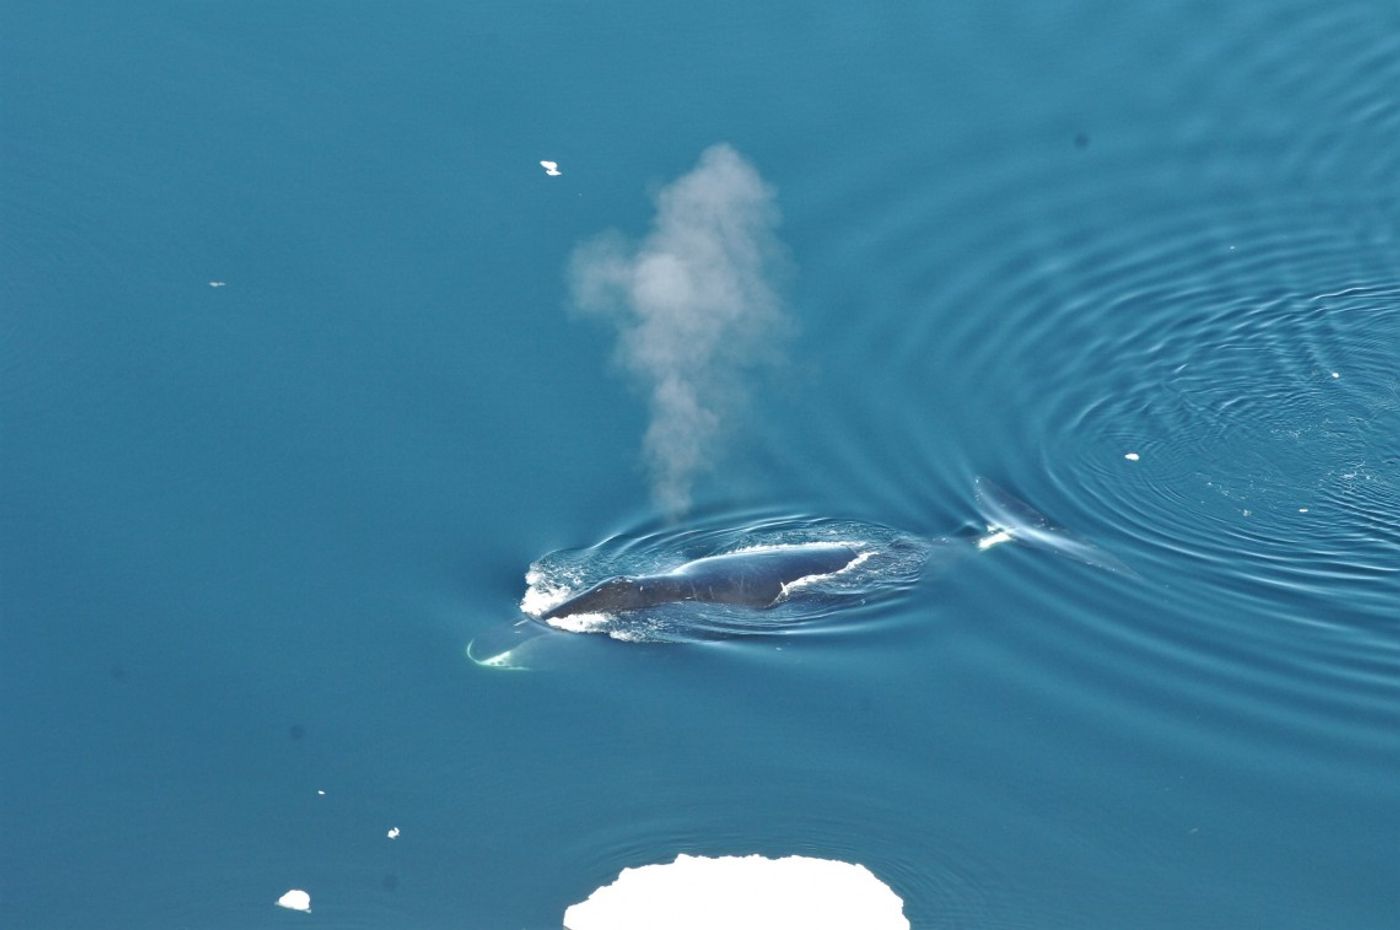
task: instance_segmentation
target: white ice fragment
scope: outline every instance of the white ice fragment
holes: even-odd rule
[[[309,895],[305,890],[291,889],[282,895],[276,902],[277,906],[293,910],[309,913],[311,909]]]
[[[548,176],[559,176],[563,173],[558,169],[558,162],[547,160],[542,160],[538,163],[544,168],[545,172]]]
[[[325,796],[327,792],[323,789],[317,789],[317,795],[320,796]]]
[[[1334,379],[1340,379],[1340,373],[1335,371],[1331,372],[1331,377]]]
[[[1305,513],[1309,512],[1309,508],[1307,507],[1300,507],[1298,511],[1300,513]]]
[[[389,829],[386,834],[387,838],[391,839],[395,839],[399,836],[401,832],[399,828],[395,826]]]
[[[1140,454],[1136,452],[1129,452],[1124,455],[1125,459],[1129,461],[1136,462],[1140,460]]]
[[[226,282],[219,280],[211,280],[208,285],[212,288],[221,288],[227,286]]]
[[[910,930],[901,899],[863,865],[799,856],[771,860],[757,855],[705,858],[680,854],[674,862],[624,869],[614,883],[595,890],[586,900],[568,907],[562,920],[566,930],[816,930]]]

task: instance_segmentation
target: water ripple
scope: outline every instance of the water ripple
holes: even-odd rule
[[[993,472],[1066,525],[1094,538],[1137,569],[1139,579],[1095,575],[1089,592],[1057,562],[1012,555],[1018,574],[1000,576],[1011,611],[1053,615],[1056,622],[1003,631],[1010,667],[1090,715],[1112,706],[1124,731],[1153,718],[1184,733],[1211,721],[1192,741],[1254,764],[1287,763],[1321,773],[1342,758],[1380,770],[1391,763],[1400,684],[1400,159],[1390,140],[1399,126],[1400,36],[1395,10],[1368,7],[1324,10],[1221,10],[1136,113],[1101,114],[1076,134],[1070,116],[1053,112],[1012,139],[995,128],[897,152],[857,180],[817,164],[810,221],[837,232],[813,260],[842,329],[821,360],[844,387],[858,370],[859,387],[845,403],[857,412],[840,423],[803,423],[807,436],[780,435],[771,456],[787,471],[858,489],[871,513],[937,514],[939,500],[963,500],[970,475]],[[1322,50],[1329,67],[1301,66],[1291,52],[1301,46]]]

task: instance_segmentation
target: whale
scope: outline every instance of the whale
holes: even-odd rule
[[[806,597],[816,597],[819,606],[833,591],[824,581],[850,570],[852,591],[862,592],[859,597],[829,602],[834,606],[867,601],[865,593],[909,587],[930,558],[936,561],[938,573],[946,572],[962,553],[980,553],[1009,543],[1046,551],[1131,579],[1139,574],[1114,555],[1056,525],[1042,513],[982,476],[972,482],[979,520],[965,524],[950,535],[887,534],[890,528],[871,525],[843,539],[828,537],[820,541],[765,543],[710,555],[644,575],[613,575],[555,603],[558,575],[541,581],[527,573],[527,595],[519,607],[524,616],[509,626],[490,627],[467,643],[466,657],[480,668],[523,671],[547,666],[555,654],[567,650],[570,660],[577,661],[581,650],[593,649],[600,639],[574,633],[605,633],[600,642],[619,640],[650,642],[722,639],[766,628],[756,617],[752,628],[727,623],[734,611],[717,611],[719,625],[701,608],[691,633],[683,621],[678,636],[657,638],[646,609],[671,604],[716,604],[763,611],[792,604],[801,615]],[[916,558],[901,563],[897,550]],[[535,600],[540,594],[549,598],[547,605]]]
[[[617,614],[671,603],[692,602],[727,604],[762,609],[779,603],[793,585],[802,580],[830,575],[852,566],[862,558],[862,552],[854,546],[843,543],[816,542],[758,547],[691,560],[665,573],[636,576],[612,576],[544,612],[540,619],[549,620],[580,614]]]

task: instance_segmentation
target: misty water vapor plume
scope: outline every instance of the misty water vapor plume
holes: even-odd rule
[[[711,465],[726,425],[742,410],[747,384],[758,368],[780,358],[779,344],[789,328],[775,280],[786,265],[786,254],[775,233],[779,218],[772,189],[734,148],[721,144],[704,150],[695,169],[658,191],[652,231],[636,244],[617,233],[605,233],[576,249],[570,271],[574,302],[580,311],[606,320],[618,330],[618,359],[648,394],[651,417],[642,448],[656,502],[674,516],[688,509],[694,479]]]

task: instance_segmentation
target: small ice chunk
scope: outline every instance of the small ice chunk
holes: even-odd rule
[[[910,922],[903,914],[903,901],[863,865],[802,856],[768,859],[758,855],[709,858],[680,854],[674,862],[624,869],[614,883],[595,890],[585,901],[571,905],[562,917],[565,930],[779,930],[852,930],[909,930]]]
[[[1309,508],[1307,507],[1300,507],[1298,510],[1299,513],[1307,513],[1309,512]]]
[[[311,912],[310,896],[306,891],[298,889],[290,889],[276,901],[277,906],[307,913]]]
[[[1331,372],[1331,377],[1334,379],[1340,379],[1340,373],[1335,371]]]
[[[216,280],[209,281],[209,286],[212,288],[221,288],[227,286],[226,281]]]
[[[327,792],[323,789],[317,789],[317,795],[320,796],[325,796]]]
[[[1129,452],[1124,455],[1125,459],[1129,461],[1136,462],[1140,460],[1140,454],[1136,452]]]
[[[538,163],[544,168],[545,172],[548,176],[559,176],[563,173],[558,169],[558,162],[547,160],[542,160]]]
[[[389,829],[386,834],[387,838],[391,839],[395,839],[399,836],[401,832],[399,828],[395,826]]]

